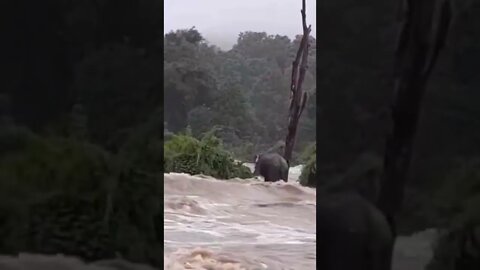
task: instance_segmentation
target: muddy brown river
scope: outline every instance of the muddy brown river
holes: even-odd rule
[[[164,270],[190,269],[205,270],[233,270],[240,269],[249,270],[274,269],[311,270],[315,269],[316,252],[315,248],[316,240],[316,190],[300,186],[297,182],[301,169],[301,165],[291,169],[289,182],[265,183],[257,179],[242,180],[236,179],[226,181],[204,176],[193,176],[186,174],[165,174],[164,221]],[[48,269],[69,270],[154,270],[149,266],[130,263],[120,259],[86,263],[73,257],[36,255],[37,254],[24,254],[19,257],[0,256],[0,269],[19,270],[44,270]],[[431,244],[436,234],[432,229],[409,236],[399,237],[395,249],[393,270],[422,270],[431,257]]]
[[[299,168],[292,168],[289,182],[266,183],[255,179],[244,180],[236,179],[225,181],[208,177],[192,176],[184,174],[165,174],[164,225],[165,269],[315,269],[316,197],[316,190],[300,186],[296,181],[300,172]]]
[[[299,186],[297,181],[301,171],[301,166],[291,168],[288,182],[266,183],[256,179],[243,180],[237,179],[225,181],[202,176],[193,176],[185,174],[165,174],[164,223],[165,240],[164,269],[244,269],[249,270],[266,269],[275,270],[286,269],[304,270],[316,269],[316,239],[316,189]],[[435,235],[432,229],[409,236],[399,237],[395,249],[393,270],[423,270],[431,257],[431,244]],[[251,168],[253,164],[246,164]]]

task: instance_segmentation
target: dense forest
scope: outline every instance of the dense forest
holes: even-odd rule
[[[250,162],[254,155],[258,152],[281,146],[286,134],[290,93],[289,89],[292,65],[301,37],[291,40],[287,36],[272,35],[262,32],[246,32],[240,33],[236,44],[228,52],[208,43],[196,29],[191,29],[172,31],[165,35],[164,83],[165,99],[164,117],[166,133],[179,133],[188,128],[194,136],[200,136],[213,128],[217,137],[222,140],[227,149],[231,150],[237,158]],[[316,62],[315,39],[311,38],[311,48],[308,61],[309,67],[304,86],[310,97],[305,114],[301,120],[296,150],[301,150],[315,142]]]
[[[275,152],[283,154],[287,132],[290,97],[290,82],[294,57],[299,47],[302,36],[298,34],[293,41],[286,36],[270,35],[264,32],[241,32],[235,45],[228,51],[222,50],[204,39],[199,31],[193,28],[166,32],[164,43],[165,56],[164,63],[164,133],[166,137],[165,150],[165,172],[181,172],[209,174],[223,179],[237,176],[242,177],[252,176],[247,172],[230,174],[229,166],[234,166],[233,158],[246,162],[253,162],[254,155],[263,152]],[[309,66],[303,86],[310,98],[307,102],[305,113],[300,121],[292,164],[311,162],[303,178],[306,179],[315,162],[314,156],[316,124],[316,87],[315,71],[316,63],[316,52],[314,48],[308,55]],[[211,141],[205,136],[217,138],[218,147],[210,147],[216,144],[201,143]],[[310,37],[310,47],[315,48],[315,39]],[[211,170],[220,163],[227,167]],[[225,158],[213,159],[222,153]]]

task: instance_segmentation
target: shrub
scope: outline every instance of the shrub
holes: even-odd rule
[[[316,142],[314,142],[309,144],[308,144],[303,151],[299,154],[298,161],[305,164],[311,160],[312,156],[315,156],[316,154]]]
[[[316,167],[316,147],[315,143],[312,147],[308,147],[302,155],[302,160],[306,160],[305,166],[303,168],[300,177],[300,184],[301,184],[305,186],[315,187],[317,186]],[[308,160],[307,158],[308,155]]]
[[[224,179],[228,179],[236,177],[243,178],[250,178],[252,175],[249,169],[241,164],[237,163],[229,153],[222,146],[221,141],[210,133],[207,133],[200,141],[191,136],[187,135],[176,135],[164,144],[164,163],[165,172],[177,172],[188,173],[193,175],[198,174],[210,175],[216,178]]]
[[[448,225],[448,224],[452,217],[458,216],[470,211],[471,201],[473,199],[480,195],[480,160],[464,160],[459,168],[454,170],[443,179],[442,185],[436,193],[434,197],[435,205],[440,214],[445,218],[439,222],[442,225]]]
[[[442,234],[437,240],[434,247],[434,255],[432,259],[426,267],[427,270],[471,270],[480,269],[480,237],[479,233],[480,229],[480,223],[476,222],[466,222],[461,225],[450,229]]]
[[[91,144],[63,138],[42,138],[25,129],[12,128],[0,131],[0,206],[0,252],[10,254],[21,252],[29,252],[53,254],[60,253],[77,256],[89,260],[112,257],[117,253],[129,260],[147,262],[160,267],[159,255],[163,248],[163,209],[161,177],[135,171],[129,164]]]
[[[434,256],[426,269],[433,270],[480,269],[480,164],[479,160],[462,161],[462,166],[446,177],[441,188],[436,195],[437,215],[444,218],[436,221],[447,230],[438,240],[434,249]]]

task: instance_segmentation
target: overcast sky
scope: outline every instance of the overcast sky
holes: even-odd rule
[[[301,10],[301,0],[164,0],[164,32],[180,29],[189,28],[193,26],[211,43],[219,46],[225,49],[229,49],[236,42],[239,32],[249,31],[266,32],[269,34],[277,34],[286,35],[292,38],[297,34],[301,34],[302,32],[300,8]],[[315,36],[316,30],[316,15],[315,0],[306,0],[307,10],[307,25],[312,24],[312,35]]]

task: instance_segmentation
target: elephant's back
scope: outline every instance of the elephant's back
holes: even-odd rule
[[[317,199],[317,230],[327,230],[325,231],[336,230],[349,231],[357,233],[367,234],[369,229],[370,219],[371,214],[368,212],[372,211],[370,203],[355,192],[339,192],[337,193],[320,195]]]
[[[388,222],[384,216],[378,208],[360,195],[353,191],[343,191],[338,193],[328,194],[320,194],[317,200],[317,232],[320,232],[319,235],[349,235],[348,237],[365,240],[368,244],[367,248],[371,250],[381,250],[387,248],[393,239]]]
[[[284,167],[288,167],[288,163],[286,161],[284,157],[279,154],[275,153],[265,153],[267,154],[263,154],[259,159],[258,162],[262,164],[273,164],[277,166]]]
[[[367,261],[369,244],[368,233],[369,229],[367,219],[364,213],[368,207],[367,202],[353,192],[343,192],[331,194],[317,194],[317,207],[316,211],[317,219],[317,258],[320,262],[319,269],[323,268],[328,269],[370,269]]]

